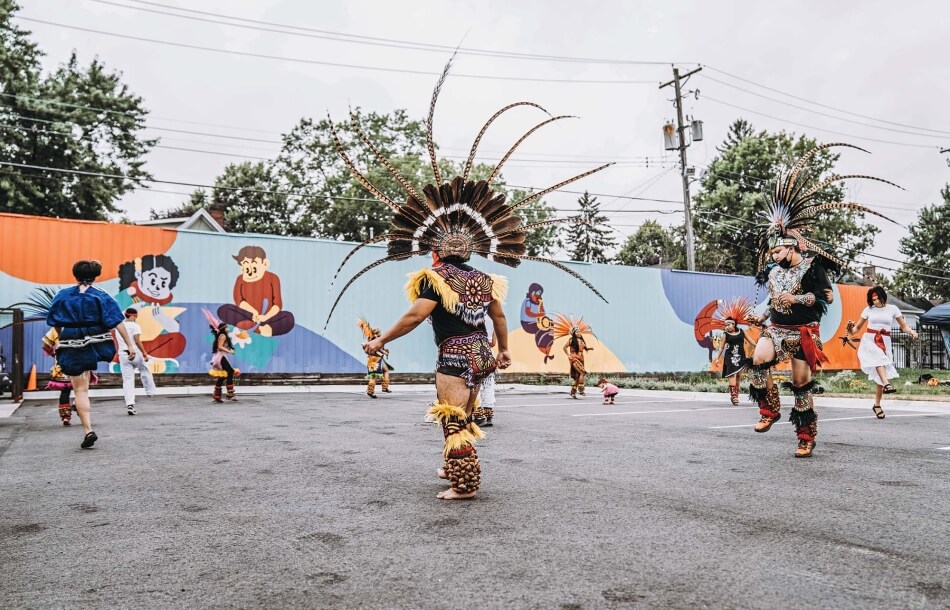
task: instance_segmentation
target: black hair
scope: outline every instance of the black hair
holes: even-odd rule
[[[469,258],[464,258],[460,256],[456,255],[448,255],[450,256],[440,257],[441,262],[457,266],[459,265],[463,265],[468,264]]]
[[[232,350],[234,349],[232,341],[227,331],[227,323],[222,322],[217,325],[209,325],[212,333],[214,334],[212,353],[216,353],[218,350],[218,344],[219,338],[222,334],[225,338],[226,347]]]
[[[162,254],[146,254],[141,257],[141,271],[144,272],[159,267],[166,269],[170,274],[170,280],[169,287],[170,289],[175,287],[179,278],[179,269],[170,256]],[[118,274],[119,278],[119,289],[124,290],[131,286],[132,282],[136,280],[135,273],[135,265],[134,261],[129,261],[120,265]]]
[[[887,300],[887,295],[885,289],[881,286],[875,286],[868,290],[867,295],[867,302],[868,306],[873,306],[873,296],[877,295],[880,300],[882,305],[886,304]]]
[[[72,268],[72,273],[75,279],[81,283],[91,283],[102,273],[102,266],[99,261],[91,260],[80,260],[75,263]]]

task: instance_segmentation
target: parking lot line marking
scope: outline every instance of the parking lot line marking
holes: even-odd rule
[[[594,413],[586,414],[572,414],[572,417],[585,417],[611,415],[649,414],[677,413],[686,412],[711,411],[720,410],[736,410],[741,407],[731,406],[729,407],[697,408],[689,409],[669,409],[649,411],[617,412]]]
[[[887,415],[887,418],[906,417],[925,417],[950,415],[950,413],[921,413],[917,414],[901,414]],[[820,422],[838,421],[864,419],[877,419],[875,415],[869,415],[867,416],[835,418],[819,418]],[[745,427],[754,427],[755,424],[741,424],[737,425],[717,426],[710,426],[709,429],[742,428]],[[779,422],[773,425],[789,425],[791,422]]]

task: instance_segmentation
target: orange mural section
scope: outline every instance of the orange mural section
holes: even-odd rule
[[[97,281],[106,281],[115,278],[120,264],[143,252],[165,253],[175,241],[178,232],[168,229],[90,221],[64,220],[52,218],[0,213],[0,271],[12,277],[39,284],[70,284],[74,282],[71,271],[73,263],[83,259],[101,261],[104,271]],[[46,242],[35,243],[36,235],[43,235]]]
[[[835,332],[833,339],[824,341],[823,350],[831,361],[823,367],[830,370],[849,369],[859,369],[860,365],[856,349],[843,344],[841,338],[845,336],[846,325],[848,320],[858,321],[861,313],[867,305],[867,286],[837,284],[842,310],[842,317],[838,328]]]

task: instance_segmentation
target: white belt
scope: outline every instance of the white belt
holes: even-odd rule
[[[93,343],[110,342],[113,340],[111,333],[107,332],[102,334],[84,337],[80,339],[60,340],[58,344],[58,348],[81,348]]]

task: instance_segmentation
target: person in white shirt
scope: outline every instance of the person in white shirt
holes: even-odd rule
[[[859,333],[867,323],[867,331],[863,334],[857,351],[862,371],[867,374],[869,380],[875,383],[875,403],[872,408],[878,419],[883,419],[885,415],[881,406],[883,394],[889,394],[898,391],[888,381],[899,377],[893,361],[890,331],[896,321],[901,329],[916,340],[917,332],[908,327],[899,309],[893,305],[887,305],[887,294],[881,286],[870,288],[867,294],[868,307],[863,310],[860,321],[857,325],[852,321],[847,322],[848,335]]]
[[[125,319],[123,323],[128,334],[137,349],[137,353],[132,360],[120,357],[119,360],[123,383],[123,392],[127,407],[128,416],[136,415],[135,404],[135,371],[138,370],[147,396],[152,397],[155,392],[155,385],[152,373],[149,369],[147,363],[149,356],[145,349],[141,339],[141,328],[136,322],[138,310],[133,307],[125,309]],[[120,355],[127,353],[128,347],[122,337],[117,333],[116,338]]]

